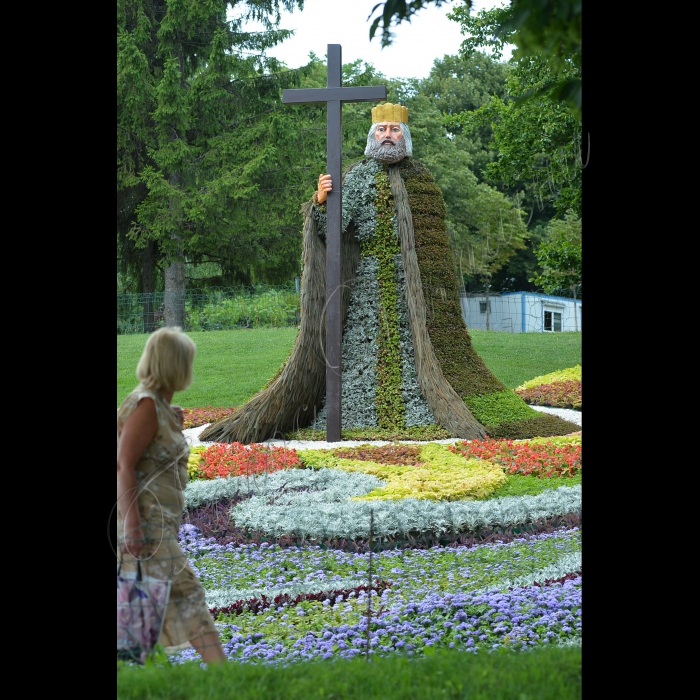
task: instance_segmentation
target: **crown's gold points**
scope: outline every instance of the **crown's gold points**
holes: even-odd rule
[[[372,123],[383,122],[399,122],[408,123],[408,108],[399,104],[385,103],[385,104],[376,106],[372,110]]]

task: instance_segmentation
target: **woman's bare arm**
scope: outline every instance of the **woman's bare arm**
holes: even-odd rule
[[[128,552],[137,558],[144,544],[144,540],[137,500],[137,482],[135,469],[144,450],[156,436],[158,428],[157,415],[154,400],[145,396],[124,423],[120,436],[117,454],[117,503],[124,522],[124,542],[121,552]]]

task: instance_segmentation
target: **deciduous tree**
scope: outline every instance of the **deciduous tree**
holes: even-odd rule
[[[537,54],[547,58],[554,77],[550,82],[531,94],[539,96],[546,95],[567,105],[577,118],[581,118],[582,100],[582,82],[580,73],[582,45],[582,0],[510,0],[509,5],[493,10],[490,16],[494,19],[481,25],[477,22],[471,25],[468,31],[475,31],[475,42],[482,46],[489,45],[497,51],[506,43],[516,45],[513,55],[516,60]],[[381,26],[382,47],[392,43],[392,27],[406,20],[410,21],[423,8],[432,4],[439,7],[451,0],[386,0],[375,5],[369,17],[379,12],[370,25],[369,35],[371,40]],[[469,18],[473,0],[462,0],[448,16],[464,24]],[[576,74],[570,74],[569,69],[570,60],[580,71]]]
[[[550,222],[547,228],[547,237],[540,244],[537,249],[537,256],[541,271],[536,274],[532,280],[535,284],[539,285],[548,293],[557,294],[565,290],[572,293],[574,300],[581,294],[582,286],[582,220],[572,211],[568,211],[562,219],[555,219]]]

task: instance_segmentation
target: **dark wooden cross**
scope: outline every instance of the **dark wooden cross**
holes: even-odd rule
[[[327,102],[327,173],[331,175],[333,189],[327,195],[326,277],[326,379],[327,441],[333,442],[341,440],[341,359],[342,325],[341,287],[342,283],[341,250],[342,192],[342,102],[386,100],[386,86],[342,87],[341,45],[329,43],[327,57],[327,88],[283,90],[283,103],[306,104],[310,103]]]

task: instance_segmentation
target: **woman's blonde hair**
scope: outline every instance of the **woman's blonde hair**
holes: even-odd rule
[[[136,376],[145,387],[151,389],[159,389],[172,392],[181,391],[189,387],[193,379],[193,363],[197,347],[192,339],[183,333],[180,327],[164,327],[156,330],[149,337],[136,369]]]

